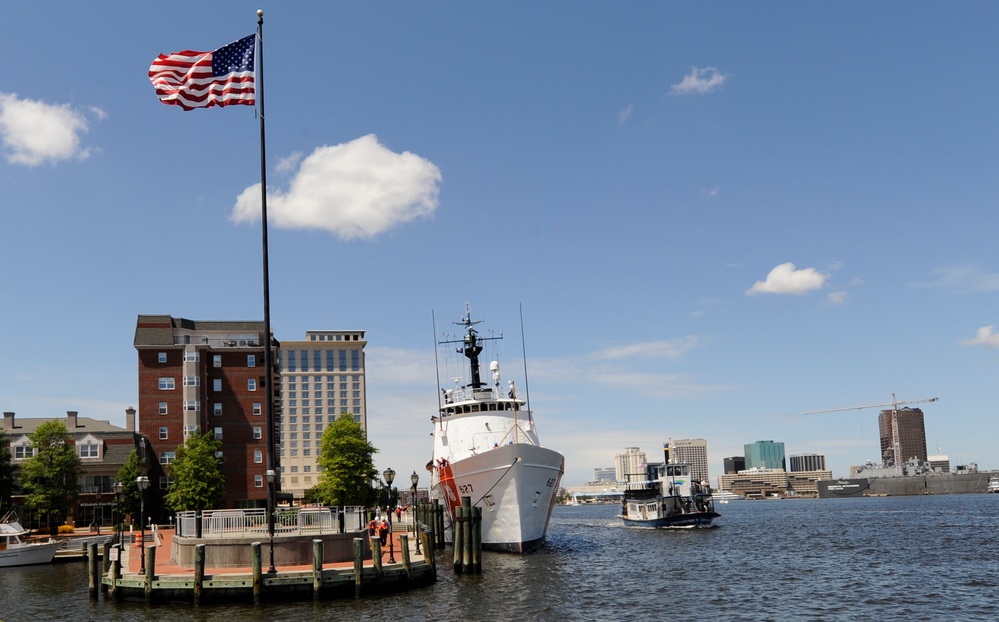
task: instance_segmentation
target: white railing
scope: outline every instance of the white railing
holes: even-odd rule
[[[266,510],[261,508],[233,510],[207,510],[202,512],[201,522],[202,530],[201,538],[232,537],[258,535],[266,535],[269,529]],[[339,519],[336,512],[330,508],[313,508],[279,508],[274,515],[275,533],[282,535],[340,533]],[[347,506],[345,510],[343,532],[347,533],[363,531],[366,525],[365,510],[362,506]],[[177,536],[196,537],[196,511],[178,512],[176,516]]]

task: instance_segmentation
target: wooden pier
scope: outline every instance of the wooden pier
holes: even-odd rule
[[[432,533],[418,530],[422,553],[417,555],[415,539],[404,533],[392,533],[392,547],[398,561],[389,562],[389,547],[380,547],[377,539],[372,541],[369,550],[366,533],[353,538],[353,561],[324,563],[323,539],[312,539],[312,558],[296,564],[280,564],[272,574],[262,569],[269,562],[268,541],[248,543],[250,565],[237,567],[205,567],[205,544],[196,544],[193,566],[176,564],[171,555],[174,538],[170,530],[163,530],[157,542],[145,543],[145,573],[140,572],[142,549],[135,545],[115,546],[105,545],[102,552],[95,543],[88,551],[88,571],[91,598],[98,599],[98,591],[103,591],[109,601],[143,601],[150,605],[162,603],[185,602],[197,605],[225,602],[268,602],[286,600],[317,600],[367,595],[422,587],[436,583],[436,556]]]

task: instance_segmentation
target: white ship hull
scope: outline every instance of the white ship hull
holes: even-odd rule
[[[460,324],[466,332],[462,338],[439,342],[452,354],[467,361],[469,375],[465,384],[461,376],[448,373],[455,385],[452,389],[442,388],[442,402],[437,416],[432,417],[434,442],[433,462],[427,466],[431,471],[431,497],[441,500],[446,509],[444,531],[446,540],[452,541],[455,510],[465,497],[482,511],[481,548],[523,553],[540,544],[544,540],[564,470],[564,457],[559,453],[541,446],[535,422],[526,400],[520,398],[514,381],[502,387],[498,360],[489,363],[490,383],[482,380],[479,360],[484,344],[501,338],[480,336],[474,327],[477,323],[468,312]]]
[[[473,506],[482,507],[482,545],[484,549],[523,553],[539,545],[544,540],[564,470],[564,457],[553,450],[526,444],[509,444],[448,464],[439,470],[440,478],[435,478],[433,496],[441,499],[448,511],[448,519],[453,518],[455,507],[461,503],[461,497],[469,497]],[[449,540],[452,532],[447,524],[445,532]]]
[[[59,542],[48,542],[46,543],[23,543],[11,544],[6,549],[0,543],[0,567],[6,567],[45,564],[51,563],[60,544]]]

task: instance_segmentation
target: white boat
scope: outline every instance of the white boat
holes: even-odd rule
[[[691,466],[687,463],[667,463],[659,480],[629,483],[624,495],[620,517],[626,526],[633,527],[666,528],[713,528],[713,521],[721,516],[714,509],[712,491],[706,482],[695,482],[691,476]]]
[[[0,522],[0,567],[8,567],[51,563],[61,543],[51,539],[46,542],[29,542],[23,539],[27,537],[28,532],[20,523],[12,510]]]
[[[520,398],[513,380],[504,390],[500,384],[499,364],[495,360],[490,364],[492,386],[481,381],[479,359],[484,343],[501,337],[481,337],[474,327],[478,322],[467,316],[457,323],[465,329],[462,340],[443,340],[440,344],[461,344],[455,351],[466,357],[470,376],[468,384],[456,377],[453,389],[442,388],[439,414],[433,417],[434,452],[431,466],[431,498],[440,499],[445,508],[445,535],[449,542],[453,539],[452,523],[456,508],[464,497],[469,497],[472,505],[482,508],[481,540],[483,549],[523,553],[543,543],[564,471],[564,457],[559,453],[541,446],[533,417],[527,402]]]
[[[999,476],[992,476],[989,481],[986,492],[990,493],[999,493]]]

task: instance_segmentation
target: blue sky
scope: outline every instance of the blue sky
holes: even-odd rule
[[[255,31],[257,7],[263,9],[272,324],[278,339],[302,339],[307,329],[366,329],[369,423],[379,468],[419,469],[431,456],[430,417],[437,407],[433,315],[444,328],[471,304],[472,314],[506,335],[501,357],[506,376],[521,379],[520,307],[523,311],[531,397],[543,443],[566,454],[566,485],[582,484],[626,447],[639,446],[655,459],[667,438],[707,438],[712,476],[753,440],[783,441],[788,454],[822,453],[836,476],[878,455],[877,408],[804,416],[810,410],[940,397],[924,407],[929,451],[998,469],[999,265],[994,214],[999,196],[995,3],[657,3],[258,3],[88,3],[53,2],[12,4],[0,24],[0,311],[3,317],[0,407],[24,417],[63,416],[66,410],[121,424],[137,397],[135,318],[146,313],[213,320],[262,318],[260,232],[253,201],[260,178],[258,123],[250,105],[185,111],[158,102],[146,73],[156,55],[185,49],[212,50]]]

